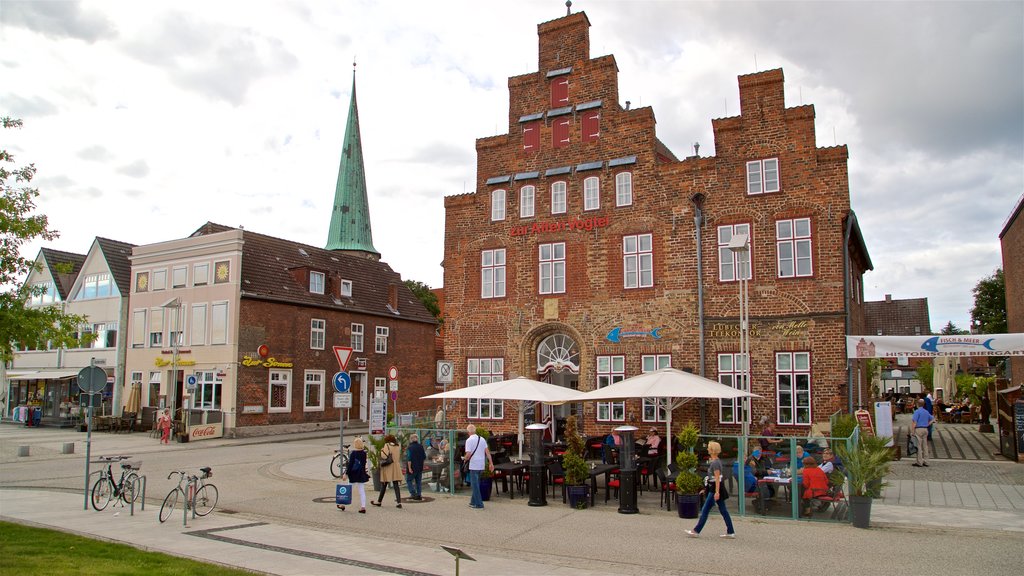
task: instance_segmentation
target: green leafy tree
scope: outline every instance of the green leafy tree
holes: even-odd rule
[[[441,313],[437,297],[429,286],[421,282],[414,280],[406,280],[405,283],[413,293],[433,315],[437,319],[439,323],[444,323],[441,317]]]
[[[968,330],[957,327],[952,321],[948,321],[946,325],[941,329],[940,334],[943,335],[958,335],[969,334]]]
[[[16,345],[22,344],[43,348],[47,343],[54,348],[77,347],[81,341],[75,336],[79,326],[87,320],[82,316],[66,314],[57,306],[32,307],[28,305],[33,295],[41,293],[42,287],[34,288],[24,285],[24,280],[36,266],[34,260],[22,257],[19,251],[23,244],[33,239],[52,240],[58,237],[58,232],[50,230],[47,216],[33,213],[36,207],[35,200],[39,195],[39,190],[28,186],[37,171],[34,165],[14,167],[14,157],[6,150],[0,148],[0,263],[0,367],[13,359]],[[21,120],[2,117],[3,129],[16,129],[22,126]]]
[[[923,389],[930,392],[933,390],[934,376],[934,364],[929,360],[925,360],[920,362],[916,368],[917,379],[921,382]]]
[[[973,290],[975,300],[974,306],[971,310],[971,317],[973,325],[977,327],[978,332],[984,334],[996,334],[1007,333],[1008,328],[1004,274],[1002,269],[997,269],[994,274],[979,281]]]

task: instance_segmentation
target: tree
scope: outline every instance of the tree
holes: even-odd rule
[[[916,366],[916,375],[921,384],[923,389],[929,392],[933,391],[934,373],[934,364],[929,360],[923,360]]]
[[[974,306],[971,310],[971,317],[973,325],[977,328],[978,333],[985,334],[1000,334],[1008,331],[1004,274],[1001,268],[995,271],[993,275],[980,280],[974,288],[973,292],[975,299]]]
[[[969,331],[958,327],[951,321],[948,321],[946,325],[941,329],[940,334],[943,335],[958,335],[969,334]]]
[[[35,166],[13,167],[14,157],[5,150],[0,149],[0,261],[0,369],[13,359],[15,347],[19,343],[43,348],[47,343],[54,348],[77,347],[81,341],[76,335],[81,324],[85,322],[85,317],[64,313],[59,306],[32,307],[28,305],[32,295],[42,293],[43,287],[32,288],[23,283],[36,265],[34,261],[21,256],[20,249],[25,242],[37,238],[52,240],[58,237],[58,233],[50,229],[46,215],[32,215],[39,190],[28,186],[36,172]],[[2,117],[3,129],[13,129],[22,127],[21,120]]]
[[[406,280],[405,283],[413,293],[433,315],[437,319],[439,324],[443,323],[443,318],[441,318],[441,313],[437,297],[429,286],[421,282],[414,280]]]

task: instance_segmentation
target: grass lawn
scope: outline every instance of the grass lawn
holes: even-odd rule
[[[73,575],[142,575],[251,576],[251,572],[217,566],[175,557],[161,553],[144,551],[125,545],[90,539],[58,531],[24,526],[19,524],[0,522],[0,575],[44,574],[50,576]]]

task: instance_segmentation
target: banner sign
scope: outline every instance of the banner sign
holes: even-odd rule
[[[191,442],[201,440],[223,437],[223,423],[216,423],[194,425],[189,427],[189,441]]]
[[[847,336],[847,355],[849,359],[864,358],[897,358],[901,357],[924,358],[947,356],[961,357],[976,356],[1024,356],[1024,333],[1009,334],[951,335],[895,336]]]

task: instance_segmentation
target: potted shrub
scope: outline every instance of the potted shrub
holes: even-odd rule
[[[846,443],[837,443],[835,450],[841,461],[849,482],[851,515],[853,526],[860,528],[869,528],[872,498],[880,496],[884,477],[889,473],[891,453],[887,445],[889,438],[871,437],[862,436],[860,442],[852,449],[847,447]]]
[[[370,473],[374,490],[378,492],[381,490],[380,474],[379,469],[380,452],[384,445],[384,436],[375,437],[370,435],[367,439],[367,457],[370,463]]]
[[[702,478],[696,473],[698,459],[694,451],[699,439],[699,431],[692,423],[688,423],[676,434],[676,441],[678,448],[675,459],[678,471],[676,479],[677,501],[678,513],[680,518],[698,518],[700,508],[699,493],[703,486]]]
[[[489,501],[491,496],[493,484],[492,474],[489,468],[485,465],[483,470],[480,475],[480,487],[481,497],[483,501]],[[486,428],[479,426],[476,429],[476,434],[484,441],[485,445],[489,446],[491,434]],[[479,449],[483,450],[483,446]]]
[[[571,507],[578,509],[586,508],[588,500],[588,489],[587,482],[589,478],[589,470],[584,457],[584,439],[578,434],[576,416],[571,414],[567,419],[564,434],[568,445],[562,461],[563,470],[568,502]]]

